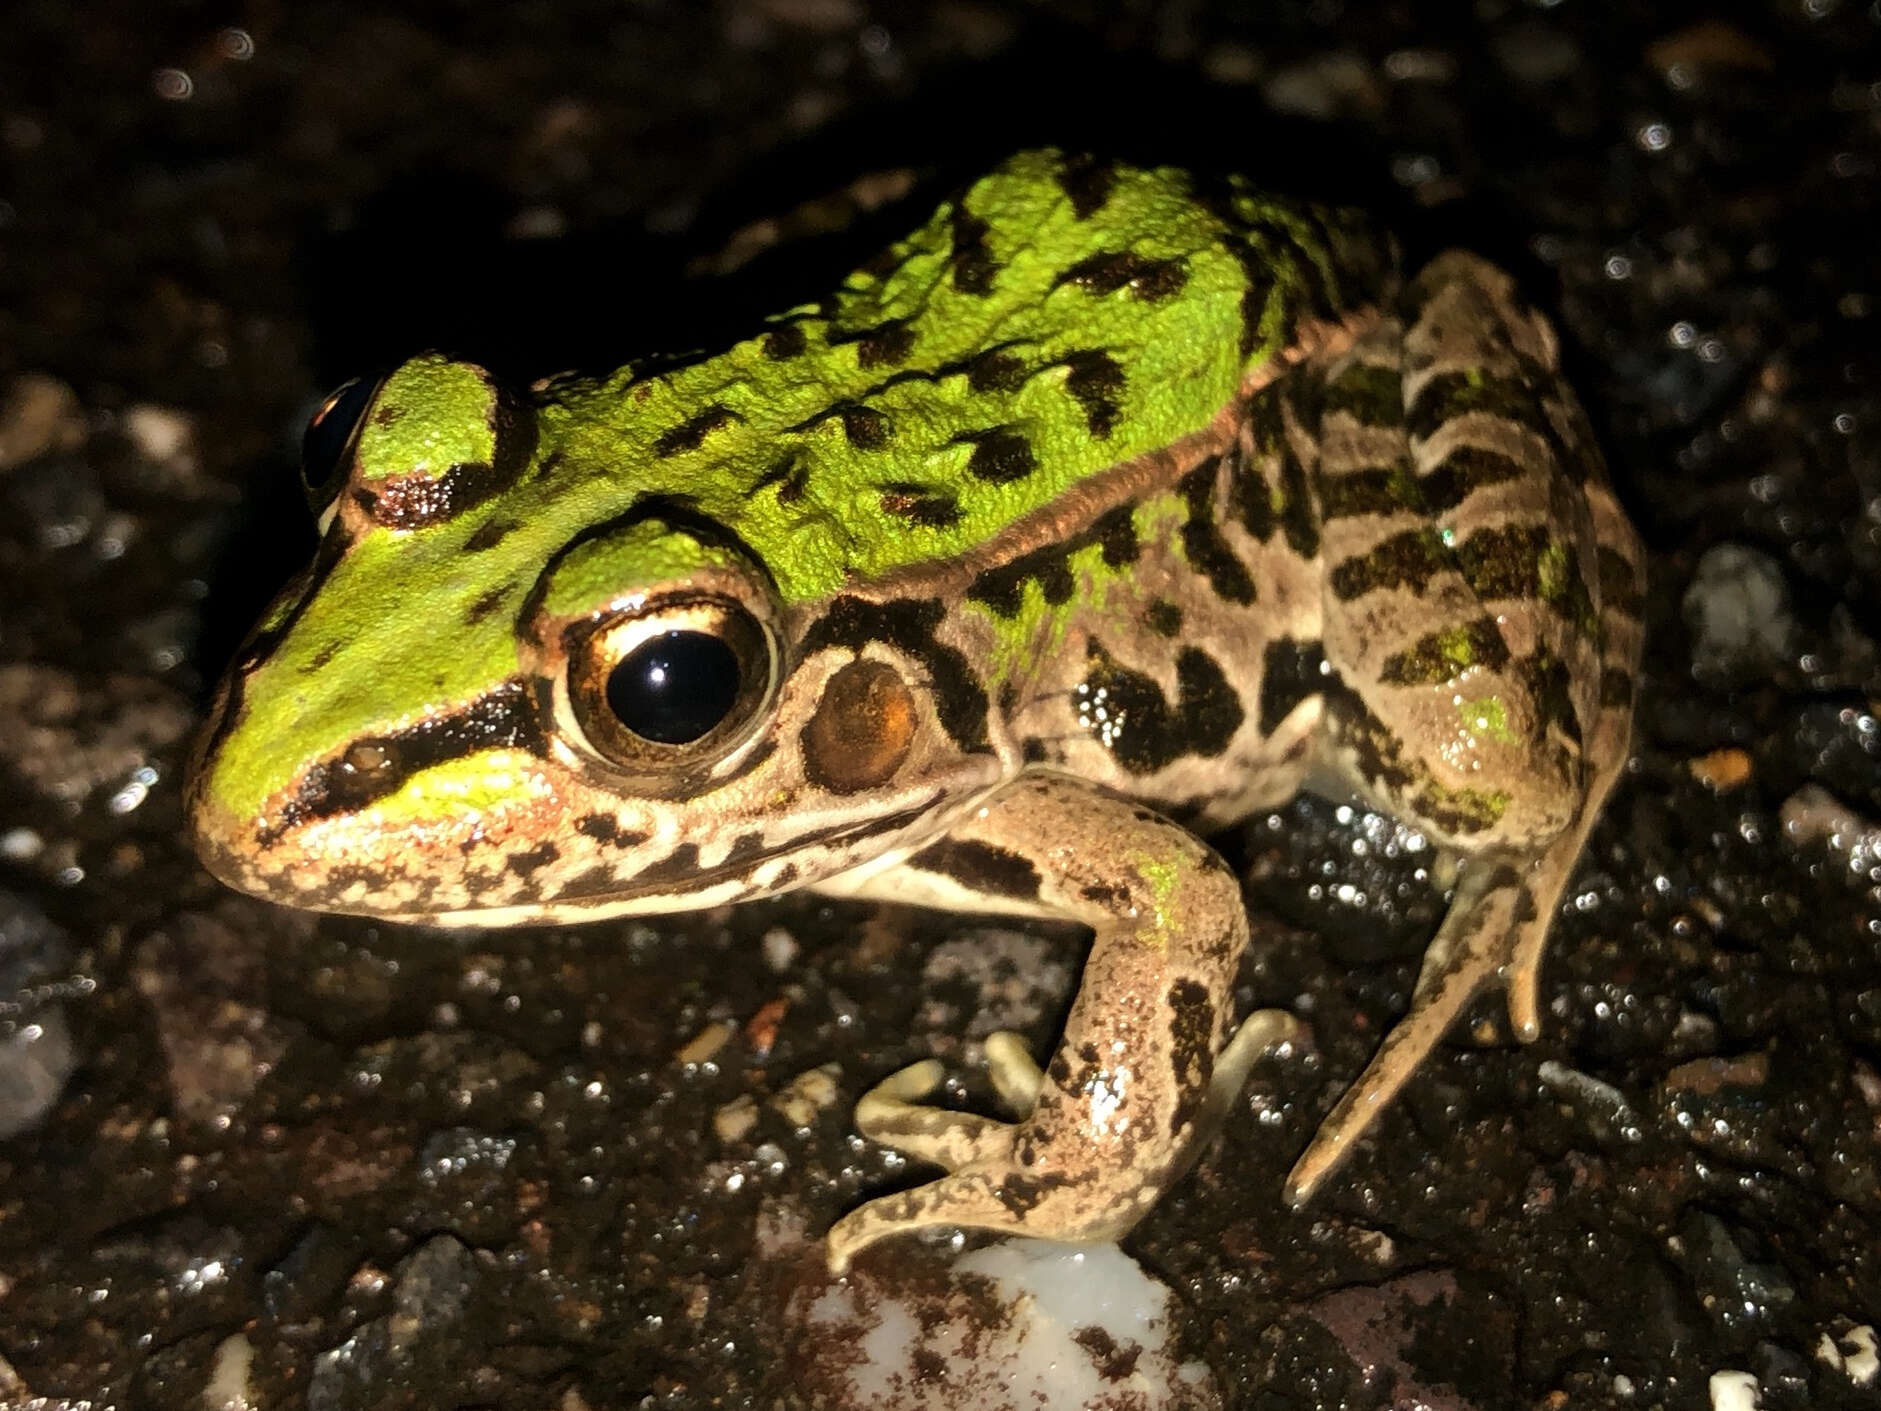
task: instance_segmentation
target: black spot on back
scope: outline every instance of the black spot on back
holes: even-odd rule
[[[1016,356],[1001,350],[992,350],[980,355],[969,364],[966,370],[969,389],[975,393],[1017,391],[1024,383],[1028,374],[1027,365]]]
[[[1103,440],[1110,435],[1120,411],[1119,398],[1127,381],[1124,367],[1114,356],[1100,348],[1072,352],[1062,360],[1067,372],[1065,385],[1067,393],[1078,401],[1085,414],[1088,428],[1093,436]]]
[[[786,361],[800,356],[807,348],[807,336],[799,323],[791,322],[776,325],[764,335],[763,348],[764,356],[773,361]]]
[[[502,605],[507,596],[507,589],[499,587],[487,591],[474,600],[466,610],[463,619],[466,626],[474,626]]]
[[[950,257],[953,289],[962,294],[983,295],[991,291],[998,266],[986,241],[990,228],[987,222],[969,212],[962,203],[956,203],[950,217],[951,252]]]
[[[1001,428],[963,433],[954,438],[956,443],[972,443],[974,448],[967,461],[966,471],[978,479],[991,483],[1009,483],[1026,477],[1036,468],[1037,462],[1030,444],[1022,434],[1010,428]]]
[[[906,361],[914,346],[915,334],[905,320],[891,320],[854,336],[857,350],[858,367],[864,370],[898,366]]]
[[[1072,154],[1064,158],[1055,174],[1055,179],[1071,203],[1074,216],[1082,222],[1098,213],[1107,203],[1115,186],[1116,166],[1107,160],[1086,154]]]
[[[519,521],[503,519],[492,519],[477,528],[465,542],[463,548],[466,553],[478,553],[494,547],[521,525]]]
[[[739,418],[729,407],[713,403],[685,421],[661,434],[654,444],[655,455],[663,458],[697,449],[711,432],[727,427]]]
[[[961,514],[956,497],[949,491],[910,482],[892,482],[878,487],[881,506],[885,512],[922,527],[948,528],[959,522]]]
[[[1131,251],[1097,253],[1081,260],[1060,274],[1054,282],[1054,287],[1071,284],[1089,294],[1103,296],[1125,288],[1134,297],[1149,302],[1156,302],[1175,295],[1186,285],[1188,278],[1186,260],[1179,257],[1153,259]]]

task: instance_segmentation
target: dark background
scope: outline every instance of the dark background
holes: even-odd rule
[[[856,1199],[906,1179],[848,1133],[853,1097],[897,1064],[956,1043],[987,994],[1030,973],[947,979],[928,959],[959,924],[917,913],[790,901],[668,923],[457,938],[287,913],[227,894],[197,868],[179,831],[186,732],[241,632],[312,547],[293,472],[300,425],[327,386],[430,346],[477,358],[515,380],[733,337],[920,219],[925,195],[713,273],[733,233],[887,168],[930,193],[1038,141],[1252,173],[1267,184],[1372,206],[1418,255],[1461,242],[1504,262],[1557,321],[1621,493],[1653,552],[1647,683],[1632,770],[1595,835],[1548,963],[1542,1040],[1528,1049],[1446,1049],[1312,1210],[1279,1207],[1281,1174],[1404,1000],[1441,897],[1375,844],[1391,827],[1305,799],[1220,842],[1246,875],[1258,926],[1244,998],[1310,1011],[1318,1059],[1263,1068],[1250,1095],[1279,1120],[1238,1122],[1125,1247],[1176,1292],[1185,1340],[1235,1407],[1528,1406],[1700,1406],[1715,1370],[1754,1371],[1767,1409],[1867,1402],[1817,1345],[1881,1317],[1881,682],[1874,651],[1881,521],[1875,390],[1878,8],[1825,0],[1754,5],[874,3],[858,0],[412,5],[7,5],[0,15],[0,1035],[0,1308],[0,1405],[37,1395],[194,1407],[228,1337],[245,1333],[265,1405],[750,1406],[802,1400],[824,1348],[792,1318],[823,1279],[815,1236]],[[722,1140],[713,1113],[836,1061],[839,1098],[801,1127],[765,1108],[752,1134]],[[1076,963],[1078,937],[1040,929],[986,951]],[[671,1055],[714,1019],[742,1026],[712,1064],[684,1067]],[[1065,986],[1039,980],[1024,1019],[1041,1045],[1061,1015]],[[783,927],[799,949],[781,974],[761,962],[758,937]],[[420,1307],[415,1350],[389,1351],[388,1317]],[[1383,1319],[1390,1357],[1352,1334],[1353,1306]]]

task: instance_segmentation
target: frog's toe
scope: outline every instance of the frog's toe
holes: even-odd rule
[[[1289,1205],[1300,1207],[1351,1152],[1354,1145],[1430,1055],[1480,991],[1496,983],[1508,984],[1518,1034],[1522,1027],[1516,996],[1526,988],[1520,978],[1508,979],[1520,915],[1528,903],[1514,870],[1506,865],[1485,865],[1464,872],[1452,907],[1426,951],[1409,1011],[1387,1034],[1368,1065],[1341,1096],[1288,1176],[1283,1195]]]
[[[999,1097],[1014,1117],[1022,1119],[1030,1114],[1036,1104],[1044,1082],[1044,1075],[1021,1036],[1015,1032],[1001,1030],[988,1035],[984,1044],[988,1067],[988,1075]]]
[[[846,1273],[855,1253],[886,1238],[936,1226],[1011,1226],[1012,1214],[999,1199],[995,1180],[985,1171],[956,1174],[907,1191],[869,1201],[835,1222],[827,1238],[827,1264],[834,1275]]]
[[[1161,1193],[1161,1183],[1133,1180],[1127,1173],[1097,1172],[1042,1174],[1019,1163],[1010,1151],[916,1188],[867,1202],[835,1223],[826,1242],[831,1272],[842,1275],[858,1251],[883,1239],[935,1227],[974,1229],[1076,1243],[1118,1239],[1139,1221]]]
[[[930,1058],[897,1071],[866,1092],[858,1101],[853,1115],[857,1129],[870,1140],[951,1171],[984,1159],[994,1151],[1010,1148],[1011,1125],[984,1116],[942,1108],[921,1102],[941,1084],[945,1071],[942,1064]]]

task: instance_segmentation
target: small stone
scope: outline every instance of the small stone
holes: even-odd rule
[[[807,1127],[813,1124],[820,1113],[835,1104],[840,1095],[841,1066],[831,1062],[801,1074],[784,1089],[771,1098],[769,1105],[795,1127]]]
[[[0,473],[49,453],[74,449],[83,442],[86,432],[85,420],[76,393],[64,382],[45,374],[28,372],[15,377],[0,396]]]
[[[1748,753],[1740,748],[1726,747],[1689,760],[1686,765],[1693,777],[1716,793],[1732,792],[1747,783],[1752,774],[1752,762]]]
[[[890,1406],[916,1411],[1032,1411],[1046,1407],[1128,1407],[1140,1411],[1217,1411],[1223,1401],[1206,1366],[1181,1360],[1169,1341],[1176,1321],[1169,1294],[1112,1244],[1067,1245],[1020,1238],[959,1255],[937,1278],[936,1259],[866,1259],[839,1283],[805,1289],[790,1307],[784,1372],[798,1401],[839,1411]]]
[[[722,1144],[731,1145],[743,1141],[755,1127],[759,1114],[758,1104],[753,1096],[745,1094],[718,1108],[714,1113],[713,1124],[715,1135]]]
[[[1756,1411],[1760,1404],[1757,1379],[1746,1371],[1722,1370],[1710,1376],[1708,1386],[1712,1411]]]
[[[1774,66],[1770,53],[1737,27],[1725,21],[1712,19],[1700,22],[1656,40],[1647,46],[1646,57],[1653,67],[1669,77],[1675,68],[1690,71],[1709,69],[1768,70]]]
[[[1789,592],[1781,566],[1767,554],[1737,544],[1715,545],[1702,556],[1681,604],[1682,615],[1693,634],[1693,666],[1703,674],[1714,676],[1759,676],[1788,660],[1795,631],[1790,613]]]
[[[1280,113],[1326,122],[1347,115],[1376,113],[1383,109],[1386,97],[1373,68],[1362,55],[1337,50],[1307,62],[1276,71],[1262,84],[1262,92],[1269,106]]]
[[[778,926],[766,931],[760,941],[761,952],[766,966],[777,974],[789,969],[800,952],[800,946],[793,934],[784,927]]]
[[[715,1057],[737,1030],[737,1025],[728,1020],[720,1020],[708,1024],[672,1054],[674,1061],[685,1067],[704,1063]]]
[[[1680,1064],[1667,1072],[1662,1082],[1665,1089],[1671,1092],[1686,1092],[1703,1097],[1713,1096],[1726,1087],[1759,1088],[1767,1082],[1769,1069],[1768,1055],[1754,1052],[1735,1059],[1711,1057],[1698,1059]]]

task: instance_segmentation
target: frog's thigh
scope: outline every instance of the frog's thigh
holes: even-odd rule
[[[1637,548],[1607,488],[1583,418],[1558,376],[1554,340],[1545,323],[1513,303],[1506,276],[1470,256],[1445,255],[1411,285],[1400,324],[1387,324],[1324,373],[1317,474],[1327,567],[1326,652],[1347,684],[1329,695],[1322,757],[1328,768],[1394,814],[1419,824],[1465,859],[1454,903],[1427,951],[1410,1010],[1327,1120],[1288,1181],[1289,1198],[1302,1201],[1333,1167],[1483,987],[1504,982],[1517,1035],[1535,1035],[1537,980],[1546,932],[1591,822],[1624,759],[1637,628],[1602,610],[1603,585],[1637,569]]]
[[[1036,1096],[1020,1122],[1005,1124],[916,1106],[939,1073],[921,1064],[887,1081],[857,1111],[864,1131],[953,1168],[931,1184],[867,1203],[837,1223],[830,1236],[831,1267],[842,1270],[858,1249],[893,1234],[941,1224],[1021,1232],[1067,1240],[1111,1239],[1131,1228],[1175,1177],[1265,1042],[1288,1036],[1286,1024],[1256,1023],[1246,1041],[1228,1046],[1234,973],[1248,933],[1238,882],[1210,848],[1161,816],[1061,775],[1039,772],[1018,778],[933,846],[865,885],[866,893],[941,900],[982,912],[1052,916],[1084,922],[1095,932],[1090,955],[1056,1055],[1040,1080],[1018,1076],[1016,1097]]]

